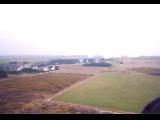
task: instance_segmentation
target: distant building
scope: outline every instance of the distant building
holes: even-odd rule
[[[95,63],[100,63],[105,62],[105,58],[104,60],[103,56],[97,55],[93,57],[92,57],[95,61]]]
[[[23,68],[23,66],[21,66],[17,68],[17,71],[21,71]]]
[[[46,72],[50,70],[49,69],[48,67],[43,67],[42,70]]]
[[[79,64],[83,64],[83,59],[79,59]]]
[[[95,63],[97,61],[93,58],[91,58],[87,60],[89,61],[87,62],[91,63]]]
[[[48,67],[50,71],[54,71],[55,70],[55,66],[50,66]]]
[[[30,68],[37,70],[38,70],[38,66],[33,66]]]

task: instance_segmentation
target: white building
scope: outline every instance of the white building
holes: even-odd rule
[[[49,69],[48,67],[43,67],[42,70],[46,72],[50,70]]]

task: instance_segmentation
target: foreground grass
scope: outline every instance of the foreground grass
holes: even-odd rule
[[[104,73],[94,77],[89,81],[85,82],[85,83],[78,86],[69,90],[58,96],[54,98],[56,100],[68,102],[81,104],[95,106],[97,107],[123,111],[140,113],[146,104],[157,97],[160,96],[160,76],[146,75],[139,75],[133,74],[135,75],[124,73]]]

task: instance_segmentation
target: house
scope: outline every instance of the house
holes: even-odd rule
[[[83,59],[79,59],[79,64],[83,64]]]
[[[31,68],[31,64],[27,63],[29,62],[24,62],[20,64],[16,63],[18,64],[11,62],[13,63],[9,63],[12,64],[12,67],[14,63],[16,67],[17,64],[17,68],[13,71],[21,71],[23,69],[27,68]],[[11,66],[11,65],[10,64],[10,66]]]
[[[21,71],[23,68],[23,66],[19,66],[17,69],[17,71]]]
[[[47,67],[42,67],[42,70],[45,72],[49,71],[49,68]]]
[[[50,71],[54,71],[55,70],[55,66],[51,65],[52,66],[48,66],[48,67]]]
[[[105,63],[106,62],[105,58],[102,57],[104,56],[94,56],[93,58],[95,61],[95,63]]]
[[[30,68],[37,70],[38,70],[38,66],[33,66]]]

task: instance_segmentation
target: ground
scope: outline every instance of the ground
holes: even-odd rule
[[[45,114],[50,113],[55,114],[53,113],[59,114],[63,113],[67,114],[70,113],[79,114],[84,113],[95,114],[104,114],[131,113],[139,113],[145,104],[153,98],[157,96],[160,96],[159,91],[159,82],[160,80],[159,75],[153,75],[147,74],[154,71],[159,70],[160,66],[160,59],[123,59],[124,64],[114,64],[112,68],[96,67],[84,67],[80,65],[60,65],[61,70],[56,71],[56,72],[40,74],[32,74],[30,75],[26,74],[18,76],[10,76],[6,79],[0,79],[0,113],[36,113]],[[64,94],[68,94],[72,88],[73,95],[67,96],[68,99],[62,97]],[[76,95],[78,99],[80,96],[80,102],[76,102]],[[70,96],[73,99],[70,102]],[[82,90],[83,92],[77,93]],[[52,99],[57,97],[57,99]],[[125,101],[128,100],[128,103]],[[62,95],[61,97],[58,95]]]
[[[26,109],[28,105],[31,107],[30,105],[34,105],[35,102],[39,101],[40,104],[42,100],[49,97],[69,86],[79,81],[84,80],[90,76],[90,75],[81,74],[75,73],[66,74],[66,73],[50,73],[46,74],[34,76],[26,77],[19,77],[17,78],[0,81],[0,113],[19,113],[24,112],[26,111],[22,109]]]
[[[109,72],[111,73],[107,73],[99,74],[91,78],[91,79],[86,82],[66,91],[62,94],[60,95],[55,97],[54,100],[57,100],[65,102],[81,104],[85,105],[89,105],[97,107],[102,108],[110,109],[116,111],[122,111],[140,113],[148,102],[154,99],[159,96],[160,96],[160,78],[159,76],[143,75],[138,75],[125,73],[115,72]]]

